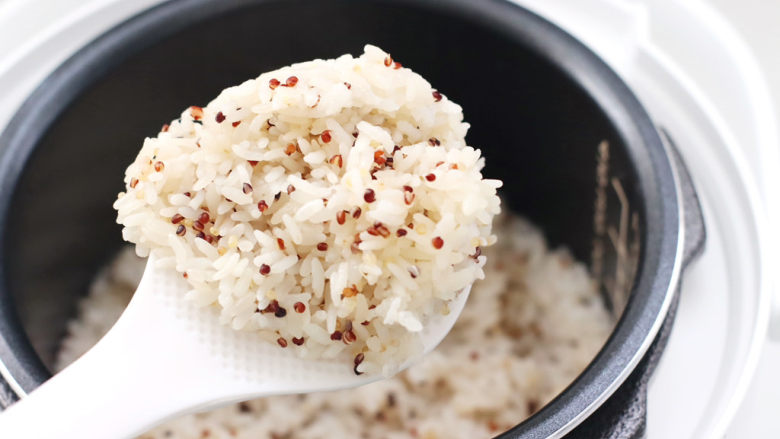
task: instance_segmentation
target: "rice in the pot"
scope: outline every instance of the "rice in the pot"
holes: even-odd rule
[[[259,438],[290,439],[399,439],[403,438],[462,439],[487,438],[516,424],[537,410],[565,388],[592,358],[608,336],[612,323],[584,266],[563,250],[548,250],[540,233],[521,220],[497,220],[495,231],[499,238],[498,244],[487,250],[486,279],[476,282],[462,315],[443,343],[418,364],[392,378],[358,388],[334,392],[289,396],[276,396],[234,405],[206,413],[185,416],[166,423],[143,435],[143,439],[255,439]],[[63,368],[94,344],[118,317],[129,300],[143,270],[143,262],[127,250],[95,281],[89,295],[81,302],[79,316],[69,326],[69,336],[64,340],[57,367]]]
[[[403,361],[421,351],[419,334],[428,317],[449,312],[447,304],[476,279],[484,278],[482,249],[495,242],[490,223],[500,209],[496,190],[502,182],[481,178],[484,161],[479,150],[466,145],[462,109],[430,86],[424,78],[399,64],[377,47],[366,46],[363,56],[305,62],[270,72],[226,90],[204,108],[190,107],[156,137],[147,139],[125,178],[127,189],[115,203],[125,240],[135,243],[139,256],[153,252],[161,265],[181,271],[193,289],[187,295],[199,304],[219,308],[221,321],[237,330],[257,331],[269,342],[311,358],[348,356],[347,365],[362,359],[355,372],[392,374]]]

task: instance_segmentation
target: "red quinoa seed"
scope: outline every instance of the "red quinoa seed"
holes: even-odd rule
[[[244,194],[248,194],[252,193],[253,189],[252,185],[249,183],[243,183],[242,190]]]
[[[184,218],[182,215],[177,213],[171,219],[172,224],[177,224],[181,222]]]
[[[306,308],[306,305],[303,303],[299,301],[300,302],[295,302],[293,306],[294,310],[298,313],[302,313],[305,312]]]
[[[210,219],[210,217],[209,213],[204,211],[204,212],[201,213],[198,218],[198,222],[205,225],[205,224],[209,223]]]
[[[374,190],[370,188],[368,188],[364,193],[364,200],[368,203],[373,203],[376,199]]]
[[[359,207],[357,207],[352,214],[353,218],[356,219],[360,218],[360,217],[362,213],[362,209]]]
[[[319,251],[323,251],[323,252],[328,250],[328,244],[325,242],[319,242],[316,247]]]
[[[299,79],[295,76],[289,76],[285,82],[284,86],[289,87],[293,87],[298,83]]]
[[[337,165],[340,168],[344,167],[343,166],[343,160],[342,155],[339,154],[335,155],[329,159],[329,163],[333,165]]]
[[[161,161],[156,161],[154,164],[154,168],[156,172],[162,172],[164,169],[164,163]]]
[[[294,337],[292,339],[293,344],[300,346],[304,344],[305,340],[305,338],[303,337],[298,338]]]
[[[190,109],[191,114],[194,120],[201,120],[203,117],[203,110],[201,107],[197,106],[191,106]]]
[[[375,226],[380,236],[384,237],[382,238],[387,238],[391,233],[389,229],[381,223],[376,223]]]
[[[330,339],[334,341],[338,341],[342,339],[342,335],[341,331],[336,330],[330,335]]]
[[[407,235],[407,233],[406,229],[400,228],[396,231],[396,235],[399,237],[402,237]]]
[[[357,375],[361,375],[363,372],[358,371],[358,366],[363,362],[364,358],[364,354],[363,353],[359,353],[355,356],[354,361],[354,365],[353,372]]]
[[[388,55],[384,60],[384,64],[386,67],[390,67],[392,65],[393,61],[392,57]]]
[[[341,210],[343,211],[339,211],[336,216],[337,222],[339,225],[343,225],[344,224],[346,220],[346,216],[347,212],[346,210]]]
[[[221,111],[219,112],[218,112],[215,118],[216,122],[218,123],[222,123],[226,118],[226,117]]]
[[[168,124],[164,124],[161,128],[161,132],[167,132],[169,130],[169,126]]]
[[[273,300],[266,306],[267,307],[260,312],[264,313],[274,313],[278,310],[279,306],[277,300]]]
[[[349,287],[347,287],[343,289],[342,294],[343,297],[353,297],[355,296],[359,293],[355,284],[353,284]]]
[[[403,188],[404,201],[406,205],[411,205],[415,198],[415,194],[413,192],[413,188],[407,185],[406,184]]]
[[[442,248],[444,244],[444,240],[441,237],[437,236],[432,239],[432,244],[435,249],[437,249],[437,250]]]
[[[384,151],[382,150],[378,150],[374,152],[374,161],[377,165],[381,166],[385,165],[385,164],[387,160],[385,157]]]
[[[268,205],[265,200],[260,200],[257,205],[258,208],[261,213],[262,213],[267,210],[269,206]]]
[[[240,125],[241,123],[241,121],[236,121],[231,124],[234,128]]]
[[[280,85],[280,81],[278,79],[274,78],[273,78],[269,80],[269,86],[271,90],[275,89]]]
[[[277,340],[277,342],[282,348],[286,348],[288,345],[288,344],[285,338],[281,337],[280,336]]]
[[[184,236],[186,233],[186,228],[183,224],[179,224],[179,225],[176,230],[176,234],[179,236]]]
[[[436,180],[436,175],[432,173],[430,173],[426,175],[425,178],[427,181],[432,182]]]
[[[389,229],[380,222],[377,222],[372,226],[367,229],[367,233],[373,236],[381,236],[384,238],[389,237],[390,233]]]
[[[443,97],[441,93],[438,91],[434,90],[432,93],[432,95],[434,99],[435,102],[439,102],[441,101]]]
[[[271,270],[270,266],[266,264],[262,264],[259,269],[259,273],[264,276],[269,274]]]
[[[359,245],[362,241],[360,238],[360,232],[355,235],[354,241],[351,245],[351,251],[354,253],[358,253],[361,251],[359,247]]]
[[[357,338],[354,332],[350,329],[343,334],[343,340],[345,344],[349,344],[354,342],[358,339]]]
[[[285,241],[281,238],[277,238],[277,244],[280,250],[284,251],[285,249]]]
[[[320,134],[320,138],[323,143],[329,143],[332,139],[332,134],[330,130],[325,130]]]

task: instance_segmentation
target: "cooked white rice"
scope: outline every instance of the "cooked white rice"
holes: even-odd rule
[[[126,173],[127,192],[121,194],[115,204],[125,240],[135,243],[138,255],[155,254],[161,265],[183,273],[192,287],[189,297],[201,305],[219,307],[222,322],[238,330],[258,331],[266,339],[308,357],[332,358],[341,355],[365,359],[354,371],[392,374],[400,363],[421,350],[419,334],[428,316],[448,312],[447,303],[475,280],[484,278],[481,249],[495,242],[490,223],[500,209],[496,190],[502,182],[482,178],[483,159],[479,151],[465,144],[466,130],[461,108],[437,92],[421,76],[393,61],[387,53],[368,45],[363,56],[305,62],[271,72],[224,91],[206,107],[190,107],[155,138],[149,138]]]
[[[255,439],[259,438],[288,439],[392,439],[411,438],[440,439],[470,439],[490,437],[516,424],[540,408],[566,387],[589,362],[608,336],[612,323],[583,265],[574,261],[565,250],[547,250],[542,235],[522,221],[515,220],[495,225],[499,243],[487,250],[486,279],[475,284],[462,315],[444,342],[418,364],[392,378],[350,390],[293,396],[276,396],[234,405],[210,412],[181,417],[158,427],[141,437],[145,439]],[[96,280],[88,296],[81,302],[79,315],[69,326],[69,336],[64,340],[56,368],[61,369],[91,347],[109,328],[118,317],[131,296],[143,270],[143,262],[127,250]]]

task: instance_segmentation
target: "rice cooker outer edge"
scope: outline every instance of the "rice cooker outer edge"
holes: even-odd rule
[[[647,232],[655,235],[650,244],[659,246],[658,259],[651,261],[658,276],[638,281],[638,286],[656,291],[654,305],[657,312],[650,316],[628,309],[612,338],[620,331],[626,342],[638,343],[640,347],[633,352],[604,350],[576,382],[539,413],[501,437],[539,437],[558,436],[572,428],[599,404],[582,404],[597,391],[607,389],[596,399],[606,399],[626,378],[650,345],[666,316],[682,263],[680,253],[682,236],[678,198],[677,177],[650,118],[624,83],[591,51],[559,28],[519,6],[500,0],[471,1],[465,0],[424,0],[415,4],[472,16],[477,20],[486,20],[511,35],[516,33],[531,46],[544,53],[591,93],[628,137],[645,146],[645,151],[633,151],[640,154],[645,153],[648,163],[638,163],[640,174],[658,188],[644,195],[663,199],[670,208],[647,214],[655,216]],[[215,3],[205,0],[171,1],[148,10],[114,28],[85,47],[61,66],[31,95],[12,120],[0,140],[1,193],[10,193],[27,156],[45,129],[84,87],[134,51],[201,19],[248,4],[262,3],[262,0],[231,0]],[[35,388],[46,377],[34,373],[21,376],[11,374],[10,370],[41,370],[41,366],[22,334],[8,334],[18,322],[8,297],[2,297],[0,317],[0,351],[14,352],[13,359],[4,354],[0,373],[9,380],[0,387],[0,404],[5,402],[9,385],[15,394],[23,394]],[[599,363],[616,356],[624,361],[627,370],[599,369]],[[9,201],[6,197],[0,207],[7,211]],[[103,57],[108,53],[112,54],[110,64]],[[538,37],[528,41],[529,34]],[[402,4],[408,0],[394,0]]]

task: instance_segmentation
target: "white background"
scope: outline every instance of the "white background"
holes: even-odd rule
[[[735,27],[750,46],[759,63],[770,86],[776,109],[780,112],[780,0],[709,0]],[[728,434],[728,438],[738,439],[747,438],[751,439],[780,438],[780,371],[777,367],[776,359],[780,358],[780,343],[768,343],[757,371],[755,381]]]
[[[780,0],[709,0],[737,29],[752,48],[770,84],[776,107],[780,110]],[[777,411],[780,413],[780,406]]]

